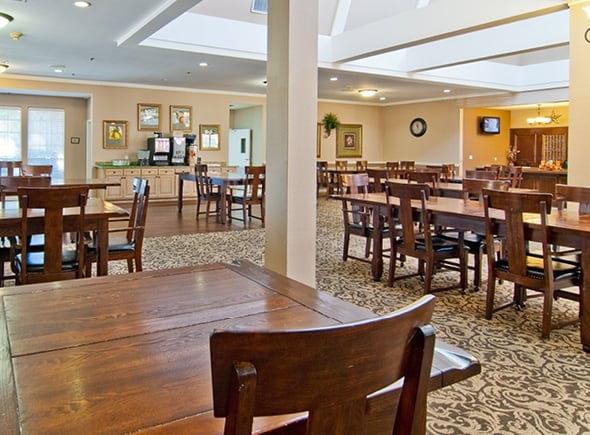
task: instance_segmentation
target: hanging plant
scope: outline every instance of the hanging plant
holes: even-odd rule
[[[333,129],[337,128],[340,124],[340,122],[336,114],[330,112],[330,113],[325,114],[322,120],[324,131],[327,138],[330,134]]]

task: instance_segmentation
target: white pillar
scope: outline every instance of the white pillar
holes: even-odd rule
[[[590,112],[590,82],[588,76],[590,69],[590,20],[582,8],[586,6],[590,7],[590,1],[576,1],[570,3],[570,42],[569,46],[570,54],[569,116],[568,159],[568,184],[590,186],[590,172],[587,168],[590,160],[590,124],[587,117]]]
[[[265,267],[311,286],[315,287],[316,197],[315,164],[316,157],[318,0],[269,0],[268,5],[267,117],[266,176],[266,225]]]

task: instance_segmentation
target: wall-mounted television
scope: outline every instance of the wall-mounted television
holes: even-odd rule
[[[498,117],[485,116],[481,118],[480,125],[481,132],[487,134],[500,134],[500,118]]]

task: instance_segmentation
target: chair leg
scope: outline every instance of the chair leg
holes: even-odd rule
[[[129,273],[133,273],[134,269],[133,263],[133,259],[127,259],[128,271]]]
[[[393,240],[391,243],[390,253],[389,268],[388,286],[393,288],[393,284],[395,280],[396,260],[397,254],[397,250],[395,246],[395,242]]]
[[[435,265],[435,261],[434,263],[433,259],[428,259],[430,260],[425,261],[424,284],[424,294],[428,294],[431,292],[432,280],[434,273]]]
[[[474,277],[473,284],[474,286],[473,291],[476,292],[480,290],[481,282],[481,271],[483,256],[483,247],[480,247],[474,254]]]
[[[495,289],[495,278],[494,274],[490,272],[488,275],[488,286],[486,294],[486,310],[485,315],[486,319],[491,320],[494,309]]]
[[[541,339],[549,338],[552,327],[552,312],[553,298],[554,292],[553,287],[545,290],[543,298],[543,309],[541,331]]]
[[[347,261],[348,257],[349,247],[350,239],[350,235],[347,233],[346,232],[344,236],[343,249],[343,261]]]

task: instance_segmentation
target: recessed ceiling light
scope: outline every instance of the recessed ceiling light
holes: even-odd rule
[[[452,91],[449,89],[445,89],[444,88],[443,93],[449,93]]]
[[[3,13],[0,12],[0,28],[2,28],[12,21],[13,21],[13,17],[7,14]]]
[[[382,96],[378,99],[382,101],[386,100],[386,97]]]
[[[333,81],[337,81],[338,79],[338,77],[332,77],[328,80]]]
[[[91,4],[91,3],[87,1],[75,1],[74,4],[77,7],[82,8],[86,8],[92,5]]]
[[[371,97],[375,95],[378,91],[375,89],[362,89],[358,91],[363,97]]]
[[[58,73],[62,73],[64,71],[65,67],[64,65],[50,65],[50,68],[52,68],[54,72]]]
[[[199,65],[201,67],[207,67],[208,65],[208,63],[206,62],[200,62]]]

